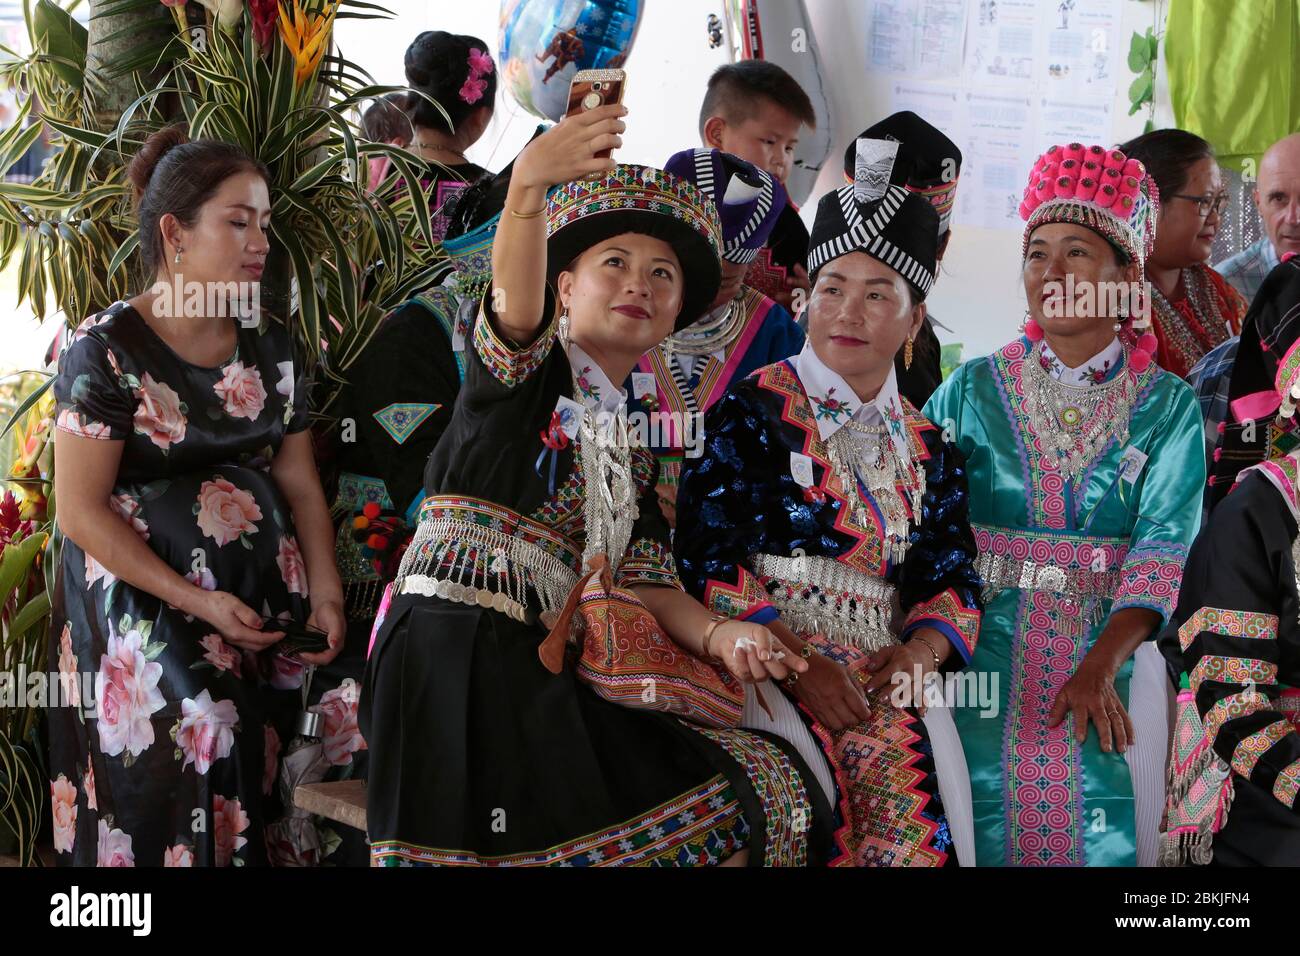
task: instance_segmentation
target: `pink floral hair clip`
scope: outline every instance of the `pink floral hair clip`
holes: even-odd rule
[[[482,98],[487,88],[487,81],[481,78],[492,73],[494,69],[494,63],[486,51],[471,48],[467,60],[469,72],[465,81],[460,90],[459,95],[464,102],[472,105]]]

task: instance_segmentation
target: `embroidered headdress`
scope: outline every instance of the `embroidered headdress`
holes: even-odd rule
[[[717,210],[709,197],[686,180],[654,167],[619,165],[597,180],[574,180],[556,187],[547,199],[548,279],[553,282],[582,252],[611,237],[630,232],[661,238],[674,248],[684,274],[683,306],[676,323],[677,330],[690,325],[708,309],[721,283],[720,252],[723,244]]]

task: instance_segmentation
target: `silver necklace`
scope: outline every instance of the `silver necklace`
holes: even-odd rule
[[[664,342],[662,347],[670,360],[676,354],[698,356],[711,354],[730,345],[738,336],[744,325],[746,315],[740,305],[744,290],[730,301],[726,312],[706,325],[699,324],[670,335]]]
[[[827,443],[830,459],[851,508],[851,517],[858,526],[868,527],[870,523],[869,509],[858,489],[859,480],[865,485],[884,518],[885,545],[890,560],[897,563],[903,560],[910,545],[909,537],[912,520],[920,515],[921,502],[926,486],[924,470],[915,467],[910,456],[900,455],[885,426],[867,426],[850,419],[831,436]]]
[[[1072,385],[1056,381],[1042,365],[1042,342],[1038,341],[1024,361],[1025,400],[1024,406],[1033,430],[1044,446],[1042,463],[1049,468],[1059,468],[1072,482],[1077,480],[1113,438],[1120,444],[1128,440],[1129,423],[1136,397],[1132,379],[1128,372],[1126,351],[1125,366],[1110,381],[1098,384]]]
[[[440,152],[458,157],[463,162],[468,162],[463,153],[446,146],[416,141],[414,145],[419,149]]]
[[[583,471],[585,545],[582,553],[585,567],[595,555],[606,555],[611,570],[616,571],[626,552],[639,511],[634,486],[625,406],[620,404],[611,422],[599,422],[586,405],[578,435],[578,450]],[[584,402],[575,377],[573,394],[575,401]]]

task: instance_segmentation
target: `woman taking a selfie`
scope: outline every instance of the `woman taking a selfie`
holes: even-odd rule
[[[567,119],[531,143],[516,161],[493,251],[493,276],[467,350],[466,375],[451,422],[428,466],[420,525],[400,570],[369,660],[360,717],[370,749],[368,824],[374,865],[800,865],[817,859],[827,812],[801,760],[773,739],[715,724],[713,729],[601,696],[564,656],[567,625],[589,569],[606,568],[625,594],[620,619],[644,630],[660,628],[679,647],[749,682],[803,669],[762,626],[716,621],[679,588],[653,486],[658,465],[649,451],[629,442],[622,383],[643,353],[706,310],[720,283],[720,233],[715,208],[696,189],[658,169],[618,165],[596,153],[619,145],[624,108],[610,104]]]
[[[129,169],[137,194],[141,259],[155,287],[83,321],[60,359],[57,379],[56,487],[63,546],[52,620],[51,667],[77,684],[76,705],[50,708],[50,742],[55,845],[60,862],[104,866],[265,864],[264,826],[279,812],[272,804],[279,752],[298,713],[303,664],[324,664],[336,656],[345,632],[339,579],[332,557],[331,527],[312,454],[303,374],[283,327],[221,307],[216,315],[183,313],[190,298],[167,290],[201,290],[209,308],[212,288],[255,288],[267,254],[270,207],[266,170],[233,145],[204,140],[191,142],[176,126],[151,135]],[[293,661],[276,653],[283,632],[263,624],[266,617],[309,623],[328,632],[328,650]]]

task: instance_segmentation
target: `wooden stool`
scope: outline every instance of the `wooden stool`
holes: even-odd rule
[[[36,852],[41,865],[53,868],[56,864],[56,855],[52,846],[39,845]],[[20,867],[20,862],[17,855],[0,855],[0,868]]]
[[[345,780],[334,782],[323,782],[299,785],[294,792],[294,803],[298,808],[360,830],[364,833],[367,825],[365,780]]]

